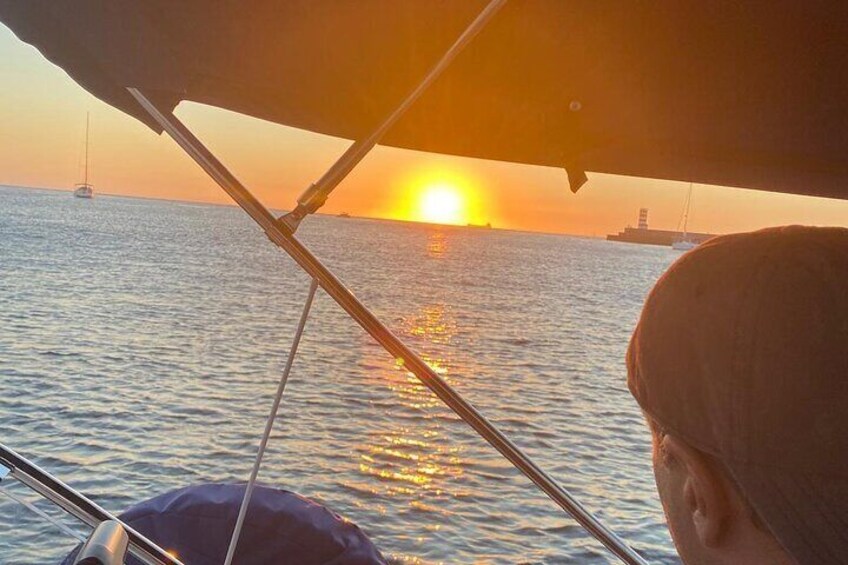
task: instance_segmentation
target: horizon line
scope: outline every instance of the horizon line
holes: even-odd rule
[[[495,231],[524,234],[557,236],[606,241],[606,236],[593,235],[582,233],[564,232],[556,232],[528,229],[511,228],[481,225],[443,224],[384,217],[359,215],[350,214],[350,219],[360,219],[376,221],[420,225],[441,228],[448,228],[471,229],[479,231]],[[177,198],[167,198],[151,196],[120,194],[105,192],[97,192],[97,196],[104,196],[114,198],[122,198],[163,202],[171,202],[185,204],[234,208],[241,209],[236,202],[216,202],[204,200],[188,200]],[[0,183],[0,187],[5,188],[29,190],[44,190],[42,191],[73,193],[71,189],[48,186],[34,186]],[[326,212],[316,212],[313,214],[328,217],[338,217],[340,213]],[[266,208],[273,213],[285,213],[290,210],[272,208]]]

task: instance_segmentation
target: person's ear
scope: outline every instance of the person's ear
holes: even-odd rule
[[[684,473],[683,482],[683,502],[702,546],[714,548],[720,545],[732,519],[733,511],[728,497],[727,484],[711,462],[704,454],[671,435],[666,435],[662,440],[662,449],[678,463],[680,472]]]

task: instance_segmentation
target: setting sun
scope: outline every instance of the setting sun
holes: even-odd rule
[[[447,184],[427,186],[422,192],[419,202],[419,211],[421,219],[426,222],[445,224],[462,224],[467,222],[466,203],[460,191],[454,186]]]
[[[460,167],[449,167],[435,163],[431,163],[426,167],[408,169],[403,176],[399,178],[392,195],[393,203],[384,211],[376,210],[375,215],[383,215],[399,220],[457,226],[485,225],[498,220],[492,209],[496,206],[493,200],[486,201],[483,197],[483,192],[474,174]]]

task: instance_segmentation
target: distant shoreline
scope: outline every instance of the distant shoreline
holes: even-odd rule
[[[348,219],[361,219],[375,221],[428,226],[444,228],[470,230],[487,233],[498,232],[554,236],[594,240],[606,240],[604,235],[592,235],[564,232],[553,232],[536,230],[509,228],[502,228],[494,226],[490,229],[482,229],[478,226],[457,225],[449,224],[439,224],[408,220],[357,215],[351,214]],[[238,208],[235,203],[221,203],[205,201],[120,194],[111,193],[98,191],[97,196],[101,197],[120,198],[164,202],[202,206],[208,206]],[[0,183],[0,188],[27,190],[37,190],[55,192],[72,192],[67,188],[45,187],[41,186],[37,187],[5,184]],[[330,217],[335,217],[339,214],[332,212],[319,212],[315,215]],[[285,214],[287,210],[270,208],[274,214]]]

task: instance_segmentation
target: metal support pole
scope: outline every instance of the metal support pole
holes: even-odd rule
[[[297,207],[282,218],[294,233],[301,220],[307,215],[315,212],[323,205],[332,190],[344,179],[381,139],[385,134],[421,95],[442,73],[493,17],[508,0],[491,0],[488,4],[416,87],[384,121],[368,136],[352,144],[345,152],[325,173],[317,182],[312,184],[298,199]]]
[[[277,220],[173,114],[161,110],[138,89],[127,88],[131,94],[150,115],[262,228],[270,239],[287,253],[304,271],[318,282],[324,291],[394,358],[398,360],[462,419],[589,532],[624,562],[633,565],[647,565],[646,561],[595,517],[569,492],[544,471],[435,372],[415,353],[386,327],[306,247],[302,245],[285,223]]]
[[[307,296],[292,344],[285,365],[265,427],[250,476],[239,511],[225,559],[224,565],[231,565],[238,543],[240,535],[250,502],[257,477],[279,408],[282,398],[305,327],[318,285],[316,280],[312,279]]]

